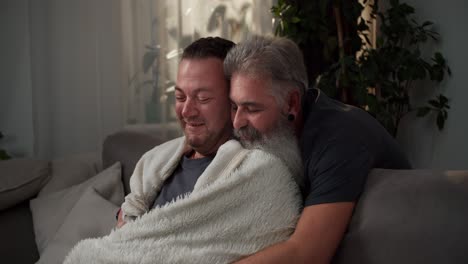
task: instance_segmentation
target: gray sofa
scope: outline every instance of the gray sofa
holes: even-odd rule
[[[33,217],[30,205],[30,201],[34,199],[39,191],[33,196],[10,207],[0,211],[0,249],[1,263],[34,263],[39,260],[39,255],[38,246],[35,240],[35,232],[33,222]],[[143,131],[124,130],[107,137],[103,143],[102,158],[97,157],[95,162],[101,165],[97,167],[94,174],[99,173],[103,169],[108,167],[118,161],[121,162],[122,178],[122,183],[126,195],[129,189],[129,179],[136,163],[141,155],[153,147],[167,140],[169,136],[159,136],[153,133],[146,133],[154,130],[143,129]],[[75,156],[57,161],[50,161],[50,176],[47,182],[40,192],[52,181],[60,182],[60,178],[64,174],[53,169],[57,167],[69,166],[81,171],[78,173],[82,179],[75,183],[83,181],[90,177],[92,169],[88,168],[83,168],[83,158]],[[96,166],[89,166],[90,161],[86,161],[88,167],[94,167]],[[61,163],[55,167],[54,163]],[[76,165],[80,162],[80,168]],[[115,217],[111,216],[112,221]],[[84,177],[83,174],[89,174]]]
[[[365,190],[360,199],[345,237],[333,261],[335,263],[468,263],[468,171],[407,170],[403,171],[376,169],[369,176]],[[0,211],[0,254],[2,263],[33,263],[39,259],[39,255],[36,243],[29,198],[15,205]],[[121,131],[107,137],[103,144],[102,155],[102,168],[106,168],[118,161],[122,164],[122,181],[125,193],[129,191],[128,180],[137,161],[144,152],[170,138],[166,135],[158,136],[154,131],[150,133],[134,131]]]

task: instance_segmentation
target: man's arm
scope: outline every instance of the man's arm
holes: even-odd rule
[[[354,202],[341,202],[339,203],[331,203],[314,205],[305,207],[299,220],[295,231],[291,237],[286,241],[269,247],[238,262],[238,264],[259,263],[329,263],[334,255],[337,248],[340,243],[352,215],[355,204]]]

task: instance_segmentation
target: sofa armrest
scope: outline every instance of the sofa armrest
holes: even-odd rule
[[[374,169],[369,176],[363,193],[357,205],[346,234],[335,257],[334,264],[409,263],[468,263],[468,253],[467,249],[468,241],[468,171],[409,170],[392,170]]]

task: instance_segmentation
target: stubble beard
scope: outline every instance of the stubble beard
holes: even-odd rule
[[[204,154],[210,154],[213,150],[215,153],[217,149],[213,148],[218,144],[222,144],[228,140],[232,135],[232,129],[228,128],[218,131],[209,129],[205,124],[201,134],[195,134],[191,133],[184,128],[184,133],[186,140],[187,144],[193,149],[198,152]]]
[[[209,135],[210,131],[207,131],[205,126],[203,133],[196,133],[189,128],[188,121],[193,122],[204,122],[201,120],[182,120],[180,121],[182,128],[183,126],[183,131],[188,145],[194,149],[196,149],[202,147],[206,142]]]

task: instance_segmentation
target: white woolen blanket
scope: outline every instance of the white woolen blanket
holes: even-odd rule
[[[64,263],[221,263],[229,263],[256,252],[270,245],[286,240],[293,232],[299,215],[302,203],[297,185],[285,165],[275,156],[259,150],[244,150],[237,141],[229,141],[220,148],[215,158],[198,180],[192,193],[162,207],[149,209],[165,178],[172,172],[186,148],[183,137],[157,147],[144,155],[139,162],[131,179],[132,194],[128,195],[122,207],[127,217],[138,216],[135,220],[129,222],[121,228],[113,230],[107,237],[84,240],[77,244],[67,257]]]

